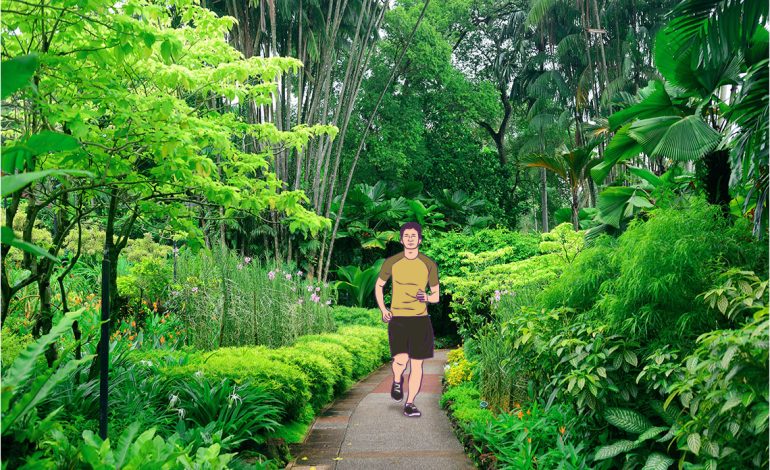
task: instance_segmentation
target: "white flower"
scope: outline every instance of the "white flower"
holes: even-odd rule
[[[178,408],[177,411],[181,419],[182,418],[185,416],[185,410],[182,408]]]
[[[300,270],[301,271],[297,271],[297,275],[300,276],[302,275],[302,271]]]
[[[320,291],[320,287],[317,286],[315,289],[316,292]]]
[[[243,264],[238,263],[240,264],[237,265],[237,269],[240,270],[244,269],[243,268]]]
[[[178,394],[172,394],[169,396],[170,400],[170,407],[173,407],[180,401],[179,398]]]
[[[291,280],[292,276],[290,273],[287,273],[285,277],[287,280]]]
[[[326,305],[331,305],[332,301],[331,303],[331,300],[328,300],[324,303],[326,303]]]
[[[204,375],[203,372],[201,370],[197,370],[199,371],[196,371],[194,375],[198,378],[204,377],[202,376]]]
[[[251,262],[252,258],[250,257],[245,257],[244,260],[246,264],[249,264]]]
[[[234,386],[233,391],[228,397],[231,405],[233,401],[237,401],[242,403],[242,399],[236,392],[237,388],[238,387]]]
[[[312,285],[308,285],[307,288],[308,292],[314,291],[313,290],[313,286]]]

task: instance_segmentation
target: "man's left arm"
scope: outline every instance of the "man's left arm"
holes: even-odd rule
[[[428,281],[428,285],[430,286],[431,292],[427,297],[427,303],[439,303],[439,284],[438,267],[436,263],[432,262],[431,270],[430,268],[429,272]]]
[[[439,285],[437,282],[437,284],[430,287],[431,291],[431,292],[427,297],[427,302],[430,303],[438,303],[439,301]]]

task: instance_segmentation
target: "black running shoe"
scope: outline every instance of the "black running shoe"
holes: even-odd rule
[[[416,407],[413,403],[407,403],[404,408],[404,415],[410,417],[420,417],[421,413]]]
[[[397,383],[398,382],[393,382],[391,390],[391,396],[394,400],[399,401],[403,398],[403,393],[402,386],[403,382],[403,378],[402,376],[401,382]]]

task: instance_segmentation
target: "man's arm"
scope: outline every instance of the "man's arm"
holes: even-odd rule
[[[439,298],[439,285],[438,283],[435,285],[430,287],[431,291],[430,295],[427,296],[427,302],[430,303],[437,303],[440,301]]]
[[[384,301],[384,297],[383,288],[387,281],[382,279],[378,277],[375,286],[375,296],[379,307],[382,313],[384,314],[388,311]]]

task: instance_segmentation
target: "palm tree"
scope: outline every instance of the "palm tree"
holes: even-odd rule
[[[592,165],[597,161],[594,157],[594,149],[602,139],[594,138],[585,145],[570,150],[563,147],[553,155],[543,154],[530,154],[521,158],[520,163],[527,167],[537,167],[542,168],[555,174],[569,186],[571,195],[572,221],[575,231],[580,230],[579,209],[579,190],[581,185]]]

